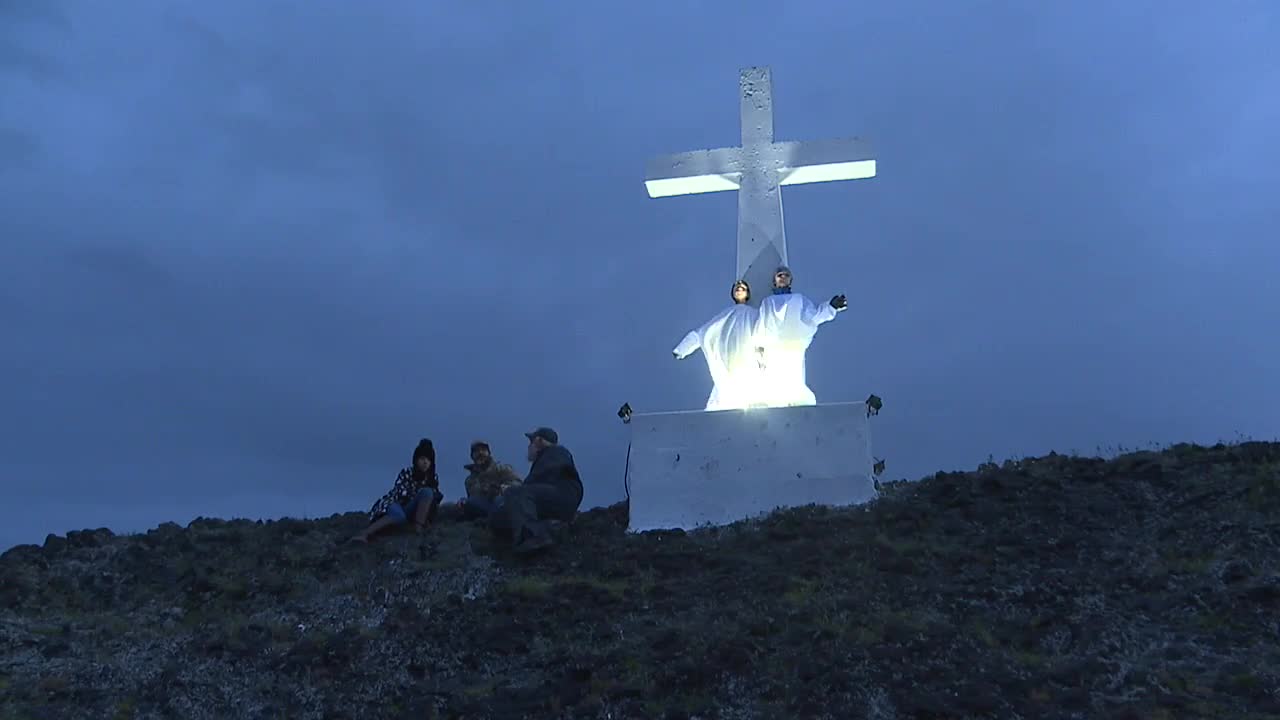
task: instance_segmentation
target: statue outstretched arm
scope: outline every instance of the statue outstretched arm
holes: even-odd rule
[[[683,359],[701,347],[701,338],[697,330],[690,331],[672,351],[676,359]]]
[[[803,316],[805,323],[813,327],[817,326],[830,321],[834,319],[840,310],[844,309],[845,305],[837,302],[837,299],[843,301],[843,296],[838,295],[829,302],[816,303],[806,302],[806,311]]]

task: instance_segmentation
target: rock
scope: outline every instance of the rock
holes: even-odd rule
[[[1270,608],[1280,606],[1280,576],[1275,575],[1260,579],[1243,589],[1241,595],[1246,601]]]
[[[108,528],[99,528],[92,530],[81,530],[68,532],[66,537],[67,543],[70,547],[77,548],[86,548],[99,547],[110,541],[115,536]]]
[[[150,530],[143,536],[142,541],[148,545],[154,547],[162,545],[171,542],[180,537],[185,537],[182,527],[172,522],[166,522]]]
[[[41,545],[29,544],[22,544],[12,547],[0,554],[0,561],[5,561],[13,563],[28,563],[37,564],[41,562],[40,558],[42,549]]]
[[[1237,583],[1253,576],[1254,572],[1252,565],[1246,560],[1236,560],[1228,563],[1224,566],[1219,578],[1228,585]]]
[[[988,681],[982,680],[976,680],[961,687],[953,707],[957,709],[961,709],[972,715],[985,716],[993,714],[1002,707],[1001,692],[1000,687]]]

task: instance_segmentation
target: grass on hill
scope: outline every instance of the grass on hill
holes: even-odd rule
[[[623,505],[584,513],[549,554],[518,559],[479,526],[445,517],[427,536],[391,535],[364,547],[341,543],[365,522],[362,514],[269,522],[197,520],[184,529],[171,523],[134,537],[89,530],[10,550],[0,558],[0,720],[11,718],[832,718],[1105,718],[1261,720],[1280,716],[1280,444],[1250,442],[1209,448],[1186,445],[1104,459],[1051,455],[887,485],[878,501],[856,508],[800,507],[722,528],[627,535]]]

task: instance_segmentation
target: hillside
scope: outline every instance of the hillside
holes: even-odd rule
[[[12,549],[0,558],[0,718],[755,718],[1276,718],[1280,707],[1280,443],[1209,447],[1183,446],[1106,461],[1053,455],[891,485],[873,505],[852,509],[801,508],[719,530],[624,535],[622,506],[585,513],[551,553],[530,559],[514,557],[478,527],[444,518],[427,536],[394,535],[361,547],[341,543],[364,523],[362,514],[270,522],[198,520],[185,529],[171,523],[134,537],[87,530]]]

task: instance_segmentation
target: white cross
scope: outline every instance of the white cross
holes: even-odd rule
[[[645,184],[651,198],[739,190],[738,207],[737,278],[745,278],[752,288],[753,306],[770,293],[775,268],[788,263],[780,186],[870,178],[876,175],[876,163],[868,143],[857,138],[802,142],[775,142],[773,138],[772,92],[769,67],[757,67],[740,70],[742,146],[682,153],[653,159],[647,168]]]

